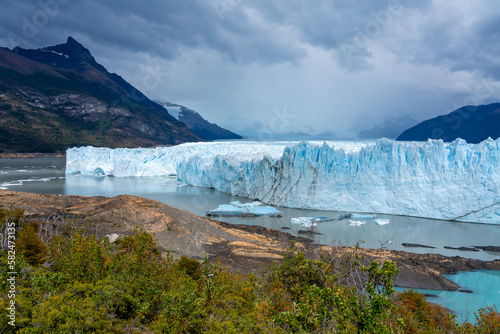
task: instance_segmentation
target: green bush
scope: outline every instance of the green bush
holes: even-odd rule
[[[201,267],[200,263],[197,260],[189,258],[185,256],[181,256],[181,258],[177,261],[176,265],[177,269],[178,269],[184,272],[190,277],[194,280],[198,280],[200,279],[202,274]]]
[[[103,279],[106,275],[110,260],[110,249],[98,241],[93,235],[85,237],[78,231],[75,235],[70,238],[57,237],[52,240],[50,246],[50,258],[57,270],[67,275],[72,279],[81,282],[94,282]]]
[[[10,269],[7,265],[7,251],[0,252],[1,295],[0,302],[0,332],[5,333],[280,333],[500,333],[500,314],[493,308],[482,309],[476,316],[476,324],[458,324],[455,317],[439,306],[428,303],[422,295],[412,291],[397,294],[393,292],[392,277],[398,270],[393,262],[373,263],[363,267],[355,250],[344,254],[316,254],[314,260],[294,243],[283,255],[283,260],[274,264],[261,273],[260,277],[238,274],[206,259],[203,263],[184,257],[174,262],[170,253],[162,254],[157,250],[155,237],[141,230],[135,230],[133,235],[123,238],[117,247],[113,247],[105,240],[98,240],[95,236],[68,230],[67,234],[56,236],[50,243],[48,259],[54,264],[50,268],[30,266],[30,253],[18,254],[14,268],[16,272],[16,327],[8,325],[9,285],[5,282]],[[22,221],[22,215],[0,211],[3,223],[8,219]],[[21,232],[33,240],[33,226],[25,225]]]
[[[38,235],[35,228],[32,224],[26,224],[21,230],[17,238],[16,243],[16,248],[19,254],[23,255],[29,264],[36,266],[43,264],[45,261],[45,257],[47,253],[47,248]]]

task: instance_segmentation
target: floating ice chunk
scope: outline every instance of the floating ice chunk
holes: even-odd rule
[[[293,218],[291,219],[291,223],[298,224],[303,224],[305,222],[310,221],[310,219],[306,217],[296,217],[298,218]]]
[[[301,217],[293,218],[292,217],[291,222],[295,224],[301,224],[305,227],[317,226],[317,223],[321,223],[334,221],[338,221],[351,218],[351,214],[345,214],[343,215],[338,215],[334,217]]]
[[[336,217],[311,217],[310,220],[314,222],[327,222],[332,221],[339,220],[338,216]]]
[[[245,203],[241,203],[238,201],[234,201],[228,204],[219,205],[218,209],[206,211],[205,210],[204,215],[209,216],[223,216],[250,217],[263,216],[278,217],[282,216],[282,212],[270,206],[265,206],[259,202]]]
[[[363,225],[367,223],[364,221],[356,221],[350,220],[350,221],[349,225],[351,226],[358,227]]]
[[[313,219],[317,217],[296,217],[298,218],[293,218],[292,217],[291,222],[295,224],[300,224],[304,227],[308,228],[317,226],[317,222],[314,222]]]
[[[375,223],[378,225],[386,225],[390,223],[390,220],[388,219],[374,219]]]
[[[358,219],[373,219],[377,216],[373,215],[367,215],[352,213],[351,216],[351,218]]]
[[[248,207],[246,208],[260,207],[264,205],[262,203],[257,201],[246,203],[242,203],[238,201],[233,201],[229,204],[238,207],[244,208]]]
[[[13,181],[9,182],[5,182],[0,185],[2,188],[3,189],[8,189],[5,187],[18,186],[22,185],[22,182],[16,181]]]

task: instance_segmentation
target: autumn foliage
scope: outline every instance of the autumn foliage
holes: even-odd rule
[[[5,294],[8,288],[5,282],[7,272],[5,251],[1,253],[0,272],[2,276],[0,307],[0,331],[7,333],[267,333],[500,333],[500,315],[495,309],[487,308],[478,312],[475,324],[458,324],[454,316],[441,307],[427,302],[423,295],[411,290],[403,293],[395,293],[392,286],[392,277],[397,271],[395,263],[388,261],[363,264],[354,247],[351,253],[308,256],[306,251],[293,243],[283,255],[283,260],[262,271],[259,276],[234,273],[218,264],[182,257],[175,261],[170,253],[163,254],[157,249],[155,237],[139,229],[115,244],[82,231],[52,238],[48,246],[40,241],[34,228],[27,224],[18,234],[20,240],[25,240],[24,249],[31,243],[40,249],[34,253],[22,251],[17,260],[16,328],[7,325]],[[38,266],[45,260],[50,266]]]

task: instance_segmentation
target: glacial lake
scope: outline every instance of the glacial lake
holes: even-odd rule
[[[461,272],[451,275],[443,275],[464,288],[471,290],[474,293],[468,293],[456,291],[445,291],[421,289],[416,289],[416,291],[433,296],[425,298],[429,301],[443,306],[453,311],[457,318],[458,322],[475,322],[475,314],[479,309],[487,306],[492,307],[496,307],[500,312],[500,271],[479,270],[471,272]],[[403,288],[395,288],[396,291],[403,291]]]
[[[210,189],[189,186],[177,181],[175,177],[143,177],[139,178],[101,177],[91,177],[79,175],[65,175],[65,158],[36,158],[34,159],[0,159],[0,188],[16,191],[51,194],[94,196],[112,196],[127,194],[149,198],[200,215],[205,211],[215,209],[221,204],[227,204],[233,201],[250,202],[249,199],[237,197]],[[374,213],[376,218],[388,220],[389,224],[377,225],[373,219],[354,218],[317,224],[316,232],[322,233],[313,237],[316,243],[352,246],[358,242],[365,248],[381,248],[409,251],[419,253],[435,253],[451,256],[489,260],[500,259],[500,253],[481,251],[461,251],[443,248],[450,247],[500,245],[500,225],[477,224],[380,214]],[[474,293],[451,292],[430,290],[422,292],[438,295],[438,298],[428,298],[428,300],[439,303],[456,313],[460,321],[468,314],[468,321],[474,321],[474,313],[481,307],[495,304],[500,306],[500,272],[478,272],[451,274],[449,278],[465,288],[471,289]],[[258,217],[254,218],[228,217],[211,217],[214,219],[235,224],[258,225],[280,230],[287,227],[286,232],[297,235],[299,230],[306,230],[302,225],[291,223],[292,218],[303,217],[335,217],[347,213],[340,212],[294,209],[275,207],[284,213],[282,217]],[[408,243],[428,245],[436,248],[406,248],[401,243]],[[361,226],[352,226],[351,221],[365,221]]]

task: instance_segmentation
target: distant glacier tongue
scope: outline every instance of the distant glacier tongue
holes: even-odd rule
[[[351,142],[327,142],[278,143],[238,142],[186,144],[167,148],[145,149],[101,149],[89,147],[67,150],[67,173],[99,174],[122,176],[166,175],[175,174],[181,182],[197,186],[209,187],[235,195],[256,199],[264,203],[290,207],[327,210],[382,213],[486,223],[500,224],[500,140],[487,140],[479,144],[468,144],[461,139],[447,144],[436,140],[424,142],[396,142],[385,138],[371,144]]]

